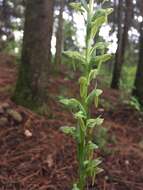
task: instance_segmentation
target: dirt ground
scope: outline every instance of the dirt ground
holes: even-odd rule
[[[1,60],[6,59],[0,56],[0,190],[71,190],[73,181],[76,179],[77,173],[76,148],[75,144],[71,138],[63,134],[59,131],[60,126],[73,124],[74,122],[69,112],[60,106],[57,96],[62,95],[72,96],[78,93],[77,85],[75,85],[76,80],[67,78],[68,74],[67,72],[62,72],[59,74],[53,76],[49,76],[49,87],[48,85],[49,95],[47,115],[48,116],[42,117],[21,106],[16,105],[10,99],[16,79],[17,72],[16,66],[12,65],[13,59],[7,62]],[[91,189],[94,190],[143,190],[143,115],[130,107],[119,102],[120,97],[120,93],[109,89],[104,89],[103,99],[108,101],[108,106],[104,107],[102,104],[98,110],[92,110],[94,115],[102,114],[105,119],[103,127],[108,128],[106,146],[98,153],[102,160],[102,167],[104,168],[104,172],[99,175],[97,179],[97,184]],[[15,112],[16,116],[12,114]]]

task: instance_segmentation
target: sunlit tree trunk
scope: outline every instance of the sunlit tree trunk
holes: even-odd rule
[[[133,95],[137,97],[140,103],[143,105],[143,21],[140,26],[140,40],[139,44],[140,44],[139,55],[139,59],[136,75],[135,82],[133,91]]]
[[[14,100],[18,103],[32,108],[44,104],[47,100],[47,91],[48,75],[48,71],[49,65],[51,61],[51,41],[53,25],[53,13],[54,1],[48,0],[28,0],[26,6],[25,22],[24,31],[23,47],[22,52],[20,69],[16,87],[14,95]]]
[[[65,0],[60,0],[60,9],[58,21],[58,26],[56,34],[56,49],[55,60],[55,64],[57,65],[61,64],[62,58],[63,41],[63,22],[64,24],[63,16],[64,6]]]
[[[112,80],[111,87],[115,89],[119,89],[120,81],[121,76],[122,68],[124,61],[125,53],[128,41],[128,32],[130,27],[132,15],[132,1],[130,0],[126,0],[125,13],[124,23],[124,27],[122,27],[123,13],[124,15],[123,6],[123,0],[119,0],[118,18],[118,46],[116,54],[115,63],[113,72],[113,76]]]

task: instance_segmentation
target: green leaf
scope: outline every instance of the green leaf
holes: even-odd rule
[[[110,54],[103,54],[105,55],[96,56],[96,62],[105,62],[112,58],[112,55]]]
[[[113,12],[113,8],[107,8],[106,10],[105,8],[105,13],[107,16],[111,14]]]
[[[101,160],[98,158],[94,160],[87,160],[84,162],[85,168],[86,166],[86,173],[87,171],[88,175],[93,176],[94,173],[95,175],[102,171],[104,170],[101,170],[98,166],[101,164]]]
[[[82,99],[84,96],[84,98],[87,97],[88,82],[86,78],[87,77],[82,77],[84,76],[80,77],[79,81],[80,85],[80,95]]]
[[[96,125],[99,126],[103,124],[104,119],[100,117],[99,117],[97,118],[96,119]]]
[[[105,23],[107,20],[105,13],[104,15],[102,15],[94,19],[93,18],[91,23],[88,23],[87,28],[87,32],[86,41],[88,41],[92,39],[94,39],[94,38],[96,34],[99,30],[103,23]]]
[[[63,105],[67,106],[72,109],[72,108],[76,108],[80,106],[80,102],[74,98],[69,99],[65,98],[64,98],[60,100],[60,103],[65,104]]]
[[[113,12],[113,9],[112,8],[108,8],[104,9],[100,8],[102,9],[98,9],[95,13],[92,19],[92,21],[94,21],[98,18],[104,16],[105,16],[107,20],[107,16]]]
[[[92,69],[89,74],[88,79],[88,86],[90,84],[91,80],[95,79],[98,73],[98,70],[96,69]]]
[[[97,49],[103,49],[108,47],[108,43],[104,42],[100,42],[96,43],[94,48]]]
[[[95,108],[97,108],[99,104],[99,97],[97,96],[95,96],[94,103],[95,104]]]
[[[94,168],[102,163],[102,161],[98,158],[99,159],[91,160],[86,160],[84,163],[84,165],[89,167]]]
[[[103,91],[99,89],[97,89],[94,101],[96,109],[98,107],[99,101],[99,97],[102,93]]]
[[[88,119],[87,122],[87,128],[93,128],[97,126],[99,126],[103,123],[104,119],[99,117],[95,119]]]
[[[95,174],[96,175],[104,171],[102,168],[98,167],[97,167],[95,172],[94,170]]]
[[[99,42],[95,44],[90,50],[90,56],[92,56],[97,49],[102,50],[106,49],[108,47],[108,43],[103,42]]]
[[[62,105],[69,106],[70,105],[69,101],[70,100],[66,98],[62,98],[61,100],[60,98],[60,103],[64,104]]]
[[[78,184],[74,184],[72,190],[80,190],[77,185]]]
[[[65,134],[73,136],[75,139],[76,135],[76,128],[74,127],[70,127],[64,126],[60,128],[62,132],[66,133]]]
[[[74,114],[75,119],[79,119],[80,118],[84,119],[88,116],[84,115],[86,114],[81,111],[78,112]]]
[[[95,97],[99,97],[102,93],[103,91],[99,89],[94,89],[88,96],[86,100],[86,102],[88,105],[92,103]]]
[[[107,23],[107,18],[109,14],[114,10],[110,8],[106,8],[108,9],[100,9],[96,11],[92,18],[92,20],[90,24],[88,24],[87,40],[91,39],[95,39],[94,38],[96,34],[99,30],[101,26],[105,23]]]
[[[96,19],[96,20],[91,23],[91,38],[93,39],[95,36],[100,27],[105,23],[106,23],[106,16],[102,16]]]
[[[88,150],[94,150],[98,149],[98,146],[94,143],[91,141],[89,141],[87,147]]]
[[[103,3],[110,1],[108,0],[103,0],[102,4],[105,4]]]
[[[90,64],[90,65],[95,66],[96,66],[100,63],[106,62],[107,61],[111,59],[112,57],[112,55],[110,54],[102,54],[104,55],[100,55],[92,58]]]
[[[101,95],[103,91],[100,89],[96,89],[96,95],[97,97]]]
[[[85,64],[85,60],[84,56],[80,53],[76,51],[64,51],[63,54],[64,56],[70,59],[75,61],[75,63],[77,63],[80,67],[83,63],[83,66]],[[73,64],[73,62],[71,61],[69,62]]]
[[[86,130],[86,128],[83,118],[79,118],[78,121],[80,127],[83,132],[87,131]]]
[[[61,103],[71,109],[82,111],[86,116],[86,112],[84,108],[78,100],[74,98],[69,99],[65,98],[64,98],[60,100],[60,104]]]
[[[81,0],[81,2],[84,8],[88,11],[89,9],[86,1],[85,0]]]
[[[78,12],[78,11],[82,13],[84,12],[83,7],[82,9],[82,4],[80,3],[70,3],[70,7],[76,11]]]

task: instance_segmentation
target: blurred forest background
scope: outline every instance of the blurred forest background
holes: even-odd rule
[[[142,24],[143,20],[142,14],[143,4],[141,0],[112,0],[107,2],[105,6],[109,6],[114,8],[114,11],[109,20],[109,24],[102,27],[98,37],[96,36],[95,42],[102,38],[105,41],[111,43],[108,51],[114,54],[112,62],[110,62],[103,66],[100,74],[103,75],[102,82],[114,89],[120,89],[135,96],[142,105],[143,93],[142,84],[143,80],[142,67],[143,62],[142,53],[143,28]],[[39,9],[37,13],[37,23],[31,20],[27,21],[27,25],[31,23],[31,28],[26,26],[25,36],[24,40],[27,41],[22,45],[26,47],[25,43],[29,43],[37,39],[40,40],[33,45],[39,47],[38,53],[34,52],[32,54],[42,55],[41,51],[46,53],[46,57],[39,58],[48,65],[52,64],[51,68],[56,68],[62,63],[68,62],[62,55],[62,51],[70,49],[73,50],[78,50],[82,51],[84,46],[84,37],[85,33],[84,28],[84,23],[82,17],[71,9],[69,5],[70,1],[62,0],[60,1],[52,1],[49,5],[50,11],[37,1],[33,4],[29,2],[28,8],[31,13],[27,11],[27,17],[32,17],[35,11],[40,5],[42,10]],[[0,0],[0,48],[1,52],[7,52],[16,56],[20,61],[25,18],[24,16],[26,1],[22,0],[15,1],[9,0]],[[46,46],[43,45],[44,49],[40,48],[42,41],[42,40],[46,34],[45,40]],[[46,20],[46,21],[39,22],[43,14]],[[25,56],[24,54],[21,61],[25,61]],[[98,6],[100,6],[100,1],[97,1]],[[27,35],[28,32],[32,34]],[[29,40],[26,38],[32,38]],[[36,55],[34,59],[37,59]]]
[[[68,0],[0,0],[0,189],[11,190],[70,190],[73,182],[77,176],[76,170],[77,164],[75,157],[75,143],[71,139],[60,132],[59,127],[66,125],[73,126],[75,122],[70,113],[61,106],[59,102],[59,97],[78,97],[79,89],[78,78],[83,68],[76,69],[79,61],[79,59],[68,58],[61,52],[69,50],[83,52],[85,47],[85,24],[82,16],[70,7],[68,3],[80,1]],[[94,142],[99,146],[100,150],[97,154],[101,157],[104,172],[97,177],[96,190],[143,190],[143,111],[143,0],[110,0],[105,2],[103,7],[112,7],[114,11],[109,17],[109,22],[100,28],[99,35],[96,35],[94,42],[104,41],[109,44],[105,51],[112,54],[112,59],[102,65],[97,81],[99,88],[103,89],[103,94],[101,97],[99,110],[92,107],[91,114],[96,117],[102,115],[105,121],[102,127],[96,130]],[[98,9],[101,5],[102,0],[96,0],[95,9]],[[95,87],[95,80],[91,86],[91,88]]]

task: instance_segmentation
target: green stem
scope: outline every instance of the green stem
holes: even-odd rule
[[[87,159],[91,159],[91,155],[94,153],[90,151],[89,153],[86,152],[86,148],[88,144],[88,142],[90,138],[90,131],[86,131],[86,135],[84,134],[82,134],[82,129],[79,129],[81,134],[83,135],[80,143],[78,143],[79,167],[79,181],[78,186],[80,190],[84,190],[84,189],[86,182],[86,178],[87,178],[86,174],[86,170],[84,164],[84,163]],[[89,60],[90,62],[89,55],[89,51],[92,46],[91,41],[91,39],[87,39],[86,37],[86,49],[85,53],[86,63],[87,63],[85,68],[84,70],[84,74],[87,79],[89,75]],[[87,33],[86,36],[88,35],[88,28],[91,21],[92,15],[93,14],[94,0],[90,0],[89,5],[89,13],[87,15],[87,30],[86,28]],[[86,102],[86,97],[83,97],[81,100],[82,105],[84,108],[87,114],[87,117],[85,121],[84,120],[86,126],[86,124],[87,118],[88,120],[90,116],[89,113],[89,109]],[[86,87],[88,88],[88,86]],[[86,90],[88,91],[88,89]],[[86,136],[87,134],[87,138]]]

